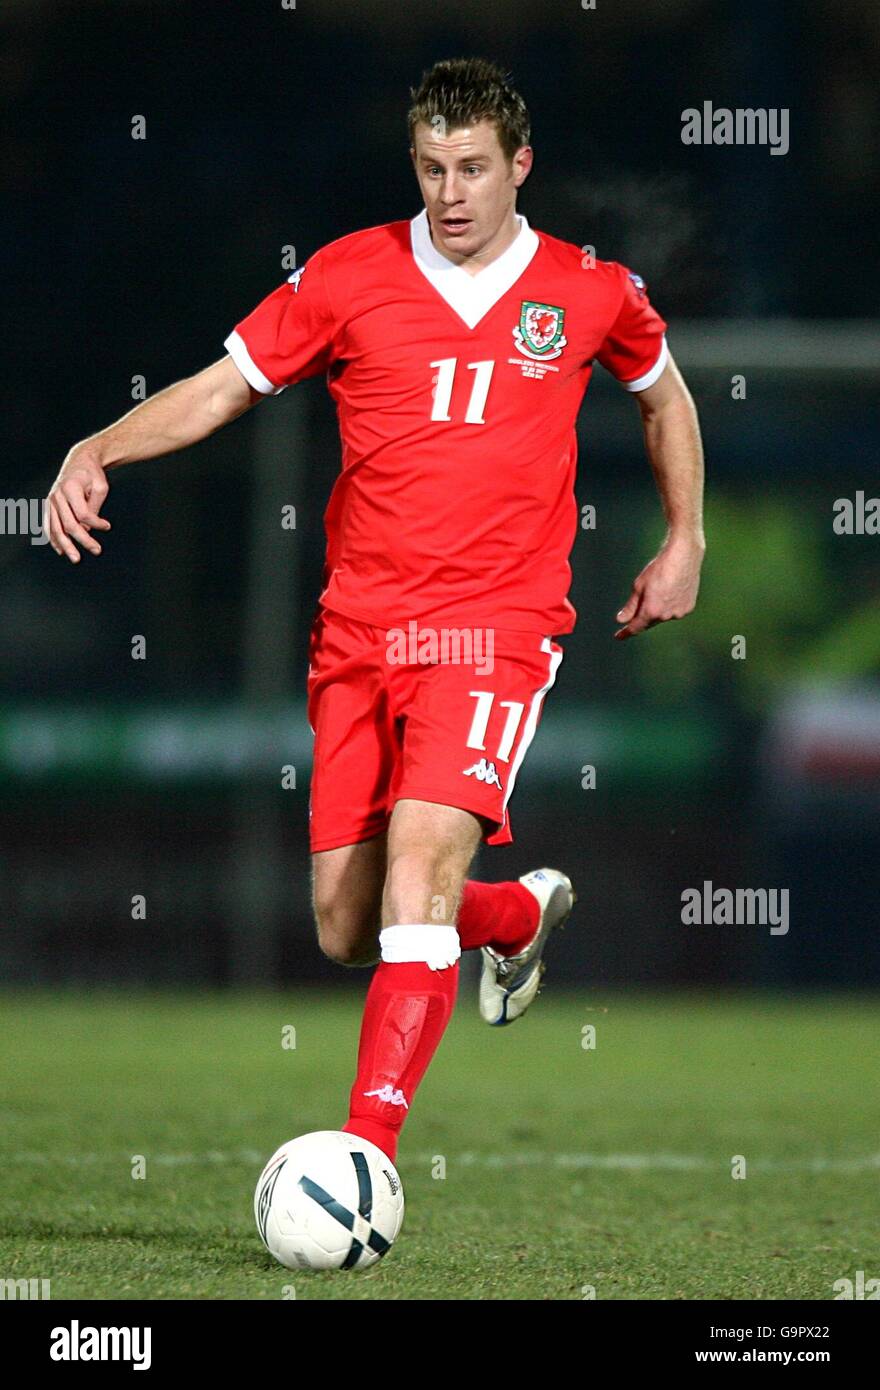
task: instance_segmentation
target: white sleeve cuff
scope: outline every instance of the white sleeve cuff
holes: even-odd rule
[[[224,342],[224,346],[241,373],[250,385],[256,390],[264,394],[280,394],[286,387],[276,387],[262,372],[253,361],[243,340],[237,332],[233,331]]]
[[[665,334],[662,339],[660,351],[656,362],[648,372],[631,381],[623,381],[619,383],[629,392],[638,392],[646,389],[656,382],[665,368],[669,355]]]

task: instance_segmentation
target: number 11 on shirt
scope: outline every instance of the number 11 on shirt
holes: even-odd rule
[[[495,363],[491,360],[467,364],[467,370],[474,371],[475,376],[467,409],[464,416],[464,423],[485,424],[483,414]],[[430,366],[437,369],[436,386],[431,421],[447,422],[451,421],[449,410],[458,358],[448,358],[431,362]]]

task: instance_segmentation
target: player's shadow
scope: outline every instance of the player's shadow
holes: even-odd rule
[[[19,1221],[8,1220],[0,1224],[0,1235],[28,1239],[40,1239],[55,1242],[100,1240],[105,1243],[123,1240],[142,1245],[146,1243],[159,1245],[168,1248],[180,1248],[192,1251],[196,1243],[201,1254],[210,1259],[212,1250],[228,1258],[230,1244],[250,1243],[251,1238],[232,1231],[207,1243],[203,1230],[168,1230],[142,1226],[92,1226],[60,1227],[56,1224],[23,1218]]]
[[[203,1231],[170,1230],[137,1226],[116,1226],[111,1230],[104,1226],[84,1226],[61,1228],[48,1222],[23,1219],[0,1222],[0,1236],[42,1240],[53,1243],[101,1241],[105,1245],[121,1241],[129,1242],[136,1247],[158,1247],[165,1250],[191,1252],[197,1246],[201,1261],[218,1260],[225,1266],[274,1277],[280,1273],[293,1276],[294,1271],[286,1271],[256,1243],[251,1235],[230,1232],[207,1243]],[[335,1271],[296,1270],[296,1278],[319,1282],[333,1277]],[[358,1281],[362,1283],[374,1272],[366,1271]]]

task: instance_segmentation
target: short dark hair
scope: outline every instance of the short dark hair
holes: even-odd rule
[[[449,131],[486,120],[495,124],[501,148],[509,160],[520,147],[530,144],[530,121],[528,111],[522,97],[511,85],[510,76],[498,65],[481,58],[461,58],[440,61],[424,73],[419,87],[410,91],[412,105],[408,114],[409,135],[412,144],[416,125],[420,123],[431,124],[441,117]]]

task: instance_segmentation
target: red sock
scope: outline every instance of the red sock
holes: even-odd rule
[[[351,1092],[349,1119],[342,1129],[374,1143],[394,1161],[400,1132],[418,1086],[438,1046],[453,1011],[458,983],[458,963],[432,970],[424,960],[388,961],[383,945],[383,957],[374,972],[367,995],[359,1045],[357,1075]],[[433,927],[392,928],[391,931],[430,932]],[[456,929],[449,928],[453,938]]]
[[[470,880],[465,882],[457,924],[462,949],[466,950],[488,945],[506,955],[513,955],[527,946],[538,928],[540,909],[537,899],[524,885],[516,881],[487,884]]]

